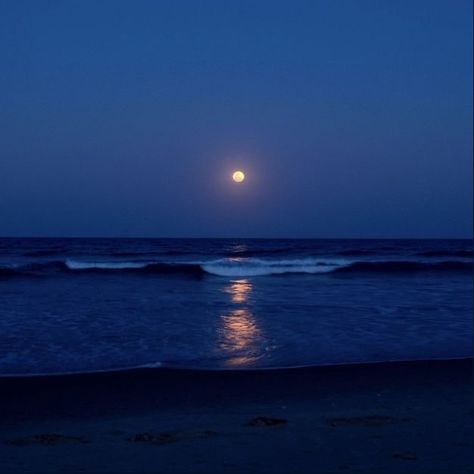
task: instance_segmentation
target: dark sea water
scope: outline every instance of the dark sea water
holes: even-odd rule
[[[267,368],[382,361],[455,358],[472,356],[472,240],[366,240],[94,239],[9,239],[0,239],[0,375],[83,372],[152,366],[224,369]]]

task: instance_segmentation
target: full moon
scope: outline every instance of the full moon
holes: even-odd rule
[[[232,179],[237,183],[241,183],[245,178],[245,174],[241,171],[235,171],[232,176]]]

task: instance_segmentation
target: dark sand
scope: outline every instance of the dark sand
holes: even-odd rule
[[[218,372],[157,369],[106,374],[29,378],[0,379],[0,473],[37,472],[121,473],[146,472],[258,473],[262,472],[367,473],[471,473],[473,468],[472,405],[472,360],[459,361],[402,363],[242,372]]]

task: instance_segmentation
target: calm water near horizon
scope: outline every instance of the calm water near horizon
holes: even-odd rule
[[[472,356],[472,240],[328,240],[220,239],[38,239],[2,238],[0,244],[0,375],[64,373],[152,366],[228,369],[263,368],[398,360],[443,359]]]

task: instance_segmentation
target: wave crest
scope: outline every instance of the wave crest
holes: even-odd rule
[[[231,277],[260,276],[276,274],[299,273],[308,273],[312,274],[319,273],[327,273],[351,263],[345,260],[301,259],[275,260],[264,260],[253,258],[247,259],[220,259],[201,265],[204,271],[213,275]]]
[[[459,261],[445,261],[433,263],[429,262],[413,261],[366,261],[364,262],[354,262],[350,265],[346,267],[337,269],[338,272],[365,272],[388,273],[401,273],[424,272],[438,272],[442,271],[463,272],[472,272],[473,268],[472,263]]]
[[[23,276],[31,276],[52,275],[60,273],[67,274],[98,273],[113,273],[122,272],[138,274],[163,274],[167,275],[176,274],[198,277],[207,274],[224,277],[245,277],[289,274],[390,273],[441,272],[472,273],[473,267],[471,262],[461,261],[444,261],[438,262],[389,260],[385,261],[354,261],[338,259],[318,259],[314,258],[275,260],[265,260],[254,258],[232,258],[201,262],[92,262],[69,260],[6,266],[0,267],[0,278],[5,278]]]

